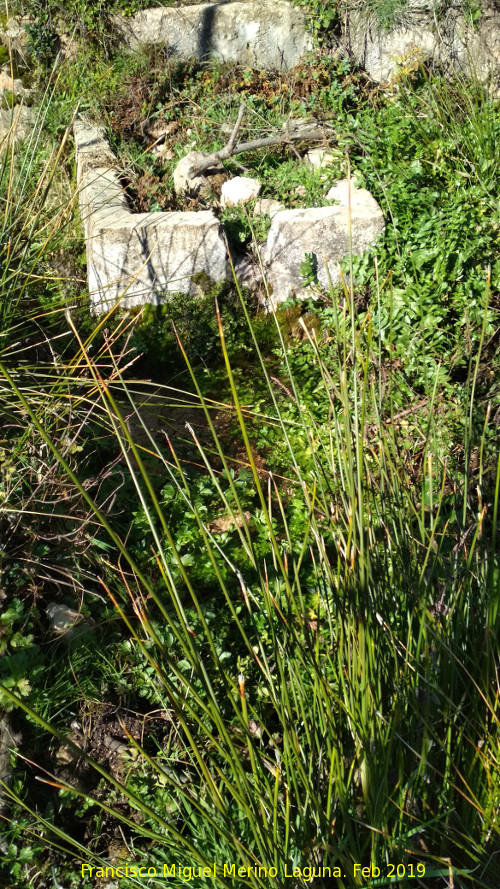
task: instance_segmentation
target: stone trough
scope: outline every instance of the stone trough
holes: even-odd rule
[[[103,128],[78,117],[74,129],[80,208],[85,231],[89,292],[94,313],[103,313],[119,302],[123,309],[147,303],[160,304],[176,292],[197,297],[201,285],[229,280],[230,270],[223,228],[213,211],[131,213],[124,193],[117,161],[110,149]],[[259,68],[289,69],[312,47],[302,12],[284,0],[241,0],[145,10],[128,19],[115,15],[114,28],[132,50],[141,45],[161,45],[172,58],[201,60],[211,58]],[[267,309],[302,291],[300,268],[306,253],[313,253],[320,283],[324,286],[339,280],[339,263],[352,249],[355,254],[374,244],[384,227],[382,211],[370,194],[344,181],[324,197],[336,205],[305,209],[287,209],[268,200],[271,226],[267,242],[260,247],[260,263],[247,256],[238,262],[237,271],[242,285],[260,288],[263,269],[271,297]],[[238,191],[252,192],[250,179],[238,183]],[[237,180],[226,183],[230,193]]]
[[[190,294],[194,299],[200,292],[200,283],[229,280],[231,274],[223,228],[212,210],[197,211],[134,213],[130,211],[121,181],[116,159],[106,141],[103,128],[78,118],[74,126],[80,207],[86,242],[88,283],[92,310],[99,315],[117,304],[126,309],[147,303],[160,304],[176,293]],[[340,280],[339,264],[350,252],[361,253],[375,243],[384,228],[383,213],[375,200],[366,190],[355,188],[352,182],[343,179],[325,195],[334,205],[305,209],[276,209],[275,202],[268,200],[271,225],[266,243],[260,246],[261,262],[271,295],[269,309],[302,291],[300,268],[306,253],[311,253],[316,264],[318,281],[325,287]],[[253,274],[247,275],[252,262],[249,258],[238,263],[242,273],[241,282],[246,286],[259,285],[258,263],[253,262]]]

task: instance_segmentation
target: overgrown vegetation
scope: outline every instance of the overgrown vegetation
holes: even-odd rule
[[[410,71],[385,94],[345,64],[314,55],[286,78],[221,66],[163,66],[150,56],[102,58],[95,45],[57,72],[57,82],[33,142],[3,154],[0,184],[2,205],[1,442],[0,680],[2,717],[15,741],[2,802],[2,867],[6,885],[48,887],[105,886],[112,878],[88,867],[121,867],[119,886],[157,886],[183,886],[190,877],[172,866],[210,869],[195,882],[206,887],[362,886],[493,887],[498,886],[500,781],[498,504],[500,490],[498,356],[498,107],[477,84]],[[138,122],[170,124],[172,149],[179,156],[189,139],[208,149],[244,97],[252,126],[277,127],[289,117],[315,116],[331,129],[332,167],[313,176],[287,150],[242,159],[265,180],[265,194],[292,203],[296,184],[307,184],[309,202],[319,202],[333,179],[349,174],[372,191],[384,209],[388,229],[375,251],[345,260],[343,287],[323,291],[306,256],[303,271],[316,293],[266,318],[237,284],[204,295],[195,306],[180,298],[167,306],[89,321],[74,203],[61,171],[72,171],[69,124],[78,98],[84,110],[103,113],[138,183],[150,176],[151,199],[162,206],[170,180],[154,166]],[[251,241],[253,223],[244,215],[235,221],[243,241]]]

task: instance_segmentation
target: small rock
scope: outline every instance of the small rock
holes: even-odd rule
[[[307,194],[307,188],[303,185],[298,185],[293,191],[293,193],[301,197],[306,196]]]
[[[248,202],[258,197],[261,190],[261,184],[258,180],[248,177],[234,177],[223,184],[221,191],[221,203],[222,207],[229,207]]]
[[[154,146],[151,150],[151,153],[156,156],[161,157],[162,160],[166,161],[171,160],[174,156],[174,151],[164,144]]]
[[[51,622],[52,629],[59,633],[64,632],[77,624],[82,618],[81,614],[76,612],[67,605],[56,603],[48,603],[46,609],[47,614]]]
[[[177,195],[181,195],[186,193],[197,194],[206,183],[205,176],[196,173],[197,165],[202,159],[204,155],[200,152],[190,151],[187,155],[180,160],[175,169],[173,175],[174,189]]]
[[[235,527],[242,527],[245,523],[248,527],[251,523],[251,513],[247,510],[245,510],[242,515],[236,514],[233,516],[229,515],[225,515],[212,521],[207,527],[213,533],[223,533],[234,530]]]
[[[308,165],[314,169],[318,169],[333,164],[336,159],[332,153],[324,149],[312,149],[306,153],[304,159]]]
[[[161,142],[169,135],[174,133],[178,130],[179,126],[177,121],[168,122],[161,119],[149,121],[144,127],[144,135],[148,137],[151,141],[157,142]]]
[[[272,219],[276,213],[286,209],[284,205],[274,199],[262,198],[257,201],[253,212],[253,216],[257,216],[260,214],[268,215]]]
[[[55,603],[48,603],[46,607],[46,612],[51,624],[51,628],[60,635],[64,635],[68,642],[73,641],[92,628],[93,621],[84,618],[81,613],[74,610],[65,604]]]
[[[23,94],[24,90],[21,79],[13,79],[8,69],[2,68],[0,71],[0,92],[4,92],[7,91],[15,93]]]

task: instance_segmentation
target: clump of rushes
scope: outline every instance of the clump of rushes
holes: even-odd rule
[[[331,873],[341,888],[374,885],[378,867],[387,884],[392,873],[402,885],[492,886],[492,864],[498,842],[499,729],[498,696],[499,563],[496,546],[500,463],[488,455],[486,425],[477,444],[482,466],[471,489],[472,418],[481,347],[469,377],[470,413],[464,432],[463,464],[453,466],[441,448],[435,388],[403,415],[394,411],[393,388],[398,380],[389,373],[383,392],[375,371],[384,361],[385,347],[368,320],[360,326],[352,295],[346,291],[342,306],[334,303],[336,323],[320,339],[306,331],[324,412],[314,412],[287,367],[287,349],[281,344],[287,400],[280,399],[254,338],[254,347],[268,391],[266,411],[257,416],[241,401],[220,325],[221,347],[254,502],[249,515],[195,373],[191,379],[212,438],[203,444],[188,426],[213,495],[211,516],[199,509],[188,472],[173,448],[167,457],[150,436],[147,448],[137,445],[111,391],[82,341],[78,344],[131,476],[155,574],[133,554],[127,540],[94,501],[6,368],[2,373],[44,442],[91,511],[109,545],[107,579],[100,584],[123,624],[129,656],[142,665],[151,696],[169,715],[170,731],[156,750],[126,729],[130,765],[122,777],[93,759],[32,705],[6,687],[3,693],[49,737],[61,738],[100,778],[99,791],[41,770],[38,777],[80,805],[121,824],[129,863],[155,868],[158,876],[174,864],[209,869],[198,878],[201,886],[285,887],[295,869],[294,885],[303,886],[314,872],[316,886],[331,886]],[[168,522],[173,500],[194,517],[212,593],[209,609],[203,583]],[[105,857],[86,848],[54,815],[38,819],[41,835],[81,863],[103,866]],[[257,464],[252,440],[257,424],[271,426],[289,458],[286,479]],[[163,497],[143,461],[145,451],[154,453],[167,483]],[[335,344],[336,361],[324,357],[324,337]],[[150,885],[132,872],[122,885]],[[135,398],[121,379],[132,412]],[[217,514],[227,517],[224,527],[213,523]],[[223,647],[220,630],[230,624]],[[175,868],[173,886],[184,878]]]

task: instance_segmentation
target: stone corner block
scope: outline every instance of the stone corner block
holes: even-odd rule
[[[279,288],[286,277],[287,285],[282,296],[277,292],[273,294],[275,304],[290,296],[289,282],[301,280],[300,270],[306,253],[312,253],[316,260],[318,279],[322,286],[328,287],[330,281],[337,284],[340,279],[339,263],[348,256],[352,245],[352,253],[359,254],[374,244],[385,227],[382,211],[373,197],[366,190],[351,188],[350,213],[348,203],[349,181],[345,180],[333,187],[328,194],[329,199],[339,200],[339,205],[305,209],[292,209],[279,212],[273,216],[264,252],[264,261],[269,270],[274,289]]]
[[[86,242],[88,283],[93,311],[97,314],[110,310],[118,301],[123,309],[148,303],[159,304],[175,292],[196,296],[199,290],[193,279],[201,272],[214,282],[229,279],[229,268],[226,246],[219,221],[211,211],[189,212],[131,213],[121,184],[119,171],[110,164],[116,162],[105,142],[102,129],[79,122],[75,129],[80,208]],[[107,160],[109,166],[101,166]]]
[[[129,308],[147,303],[159,304],[176,292],[197,296],[198,289],[193,279],[201,272],[215,282],[228,278],[228,262],[219,222],[210,210],[195,213],[175,212],[139,214],[119,214],[105,226],[99,225],[95,229],[91,228],[87,244],[89,288],[95,311],[104,311],[110,308],[119,300],[121,308]]]

